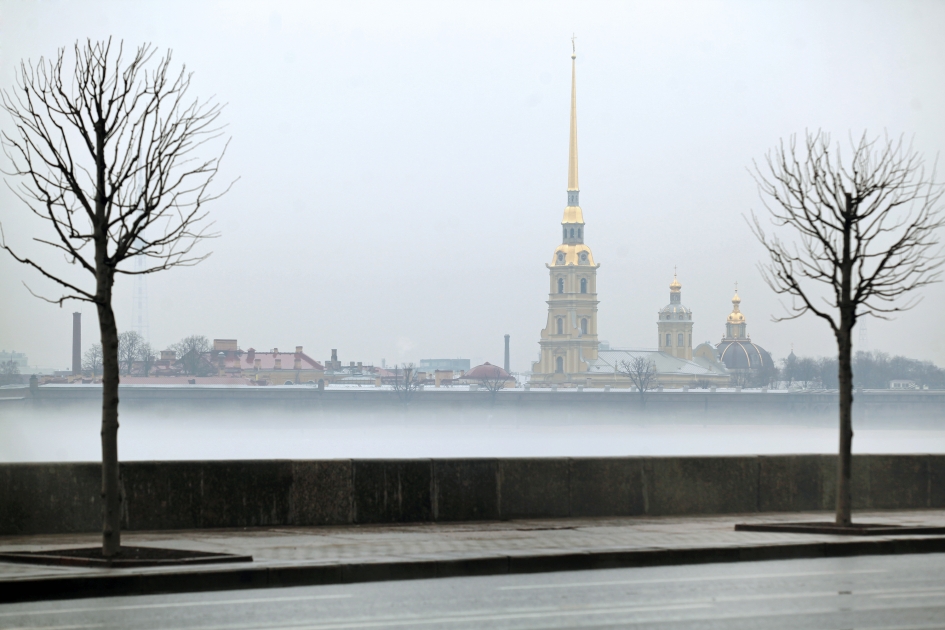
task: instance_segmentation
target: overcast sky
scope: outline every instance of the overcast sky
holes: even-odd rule
[[[148,278],[150,341],[160,348],[191,334],[237,339],[242,349],[303,348],[321,361],[336,347],[341,359],[376,363],[450,357],[502,363],[503,334],[511,334],[513,370],[530,369],[547,316],[548,270],[566,200],[571,35],[576,33],[581,197],[588,242],[599,267],[599,337],[621,347],[656,347],[656,311],[669,301],[668,286],[677,265],[684,304],[694,311],[694,341],[720,341],[736,280],[752,339],[781,359],[793,347],[798,354],[821,355],[836,352],[828,328],[812,316],[788,323],[771,323],[781,307],[754,267],[763,256],[742,216],[761,205],[747,168],[784,137],[820,127],[843,141],[850,133],[907,133],[931,163],[945,146],[945,2],[926,2],[360,3],[346,2],[16,2],[0,0],[0,86],[10,88],[18,61],[48,55],[78,39],[116,37],[131,45],[150,41],[195,72],[191,93],[228,103],[224,114],[232,140],[222,176],[240,179],[229,194],[209,207],[223,236],[208,245],[214,254],[199,266],[152,275]],[[26,352],[32,365],[66,368],[70,363],[71,311],[84,313],[84,348],[97,338],[96,310],[86,303],[55,307],[31,297],[22,282],[49,295],[56,289],[0,252],[0,349]],[[869,348],[945,363],[945,286],[927,288],[922,305],[890,322],[868,320]],[[0,193],[0,218],[9,242],[29,249],[28,238],[44,233],[5,187]],[[120,329],[131,329],[132,280],[120,277],[114,302]]]

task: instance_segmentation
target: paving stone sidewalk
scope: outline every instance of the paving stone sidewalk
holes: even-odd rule
[[[911,553],[916,549],[945,551],[945,536],[855,536],[746,532],[734,532],[735,522],[831,521],[831,513],[782,513],[699,517],[656,517],[530,520],[472,523],[329,527],[287,527],[123,533],[123,544],[253,555],[254,562],[225,565],[115,569],[33,565],[0,562],[0,590],[18,583],[20,588],[96,578],[139,576],[229,575],[266,572],[266,578],[244,579],[248,586],[284,585],[272,576],[293,571],[299,583],[305,583],[300,568],[344,569],[348,572],[312,574],[307,583],[317,583],[540,570],[566,570],[570,568],[600,568],[630,564],[686,564],[689,550],[694,562],[792,557],[789,549],[796,549],[797,558],[832,554],[817,551],[818,546],[841,546],[849,551],[839,551],[832,555],[856,555],[862,553]],[[0,537],[0,551],[22,551],[98,545],[101,538],[95,534]],[[887,524],[945,526],[944,510],[860,512],[853,515],[856,521]],[[917,539],[936,540],[917,547],[897,542]],[[892,541],[894,546],[876,550],[881,541]],[[212,581],[194,590],[215,590]],[[384,567],[384,571],[364,572],[363,567]],[[567,561],[541,563],[541,559],[571,559]],[[351,570],[362,568],[361,578]],[[660,554],[673,556],[661,561]]]

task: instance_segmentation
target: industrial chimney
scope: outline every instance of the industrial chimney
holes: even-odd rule
[[[510,334],[504,335],[505,345],[504,364],[504,368],[507,373],[510,372]]]
[[[75,377],[81,374],[81,312],[73,312],[73,331],[72,354],[72,373]]]

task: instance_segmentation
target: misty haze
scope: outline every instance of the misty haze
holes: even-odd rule
[[[545,628],[653,626],[751,628],[928,628],[941,626],[945,559],[945,185],[939,163],[945,144],[945,2],[938,1],[318,2],[291,0],[0,1],[0,581],[0,626],[48,628]]]

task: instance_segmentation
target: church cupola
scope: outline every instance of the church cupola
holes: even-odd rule
[[[726,339],[747,339],[747,324],[744,316],[740,311],[740,305],[741,299],[736,288],[734,297],[732,298],[733,310],[728,316],[726,324]]]

